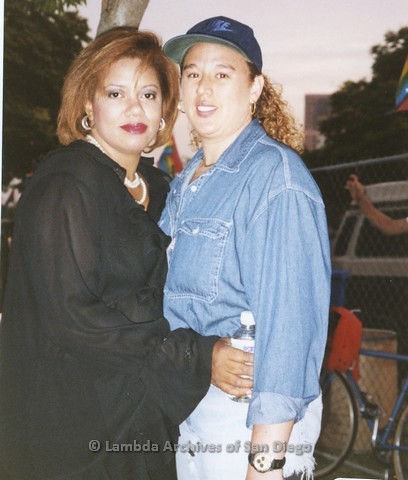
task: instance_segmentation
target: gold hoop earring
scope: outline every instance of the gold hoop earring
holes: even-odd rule
[[[166,123],[164,119],[165,118],[161,118],[159,125],[158,131],[161,131],[165,128],[166,124]]]
[[[82,126],[85,131],[90,131],[91,129],[90,125],[89,124],[89,118],[87,114],[82,118],[81,123]]]
[[[251,115],[252,117],[255,113],[257,106],[255,101],[254,103],[251,103],[250,105],[250,109]]]
[[[182,101],[180,100],[177,107],[178,109],[181,113],[185,113],[184,109],[183,111]]]
[[[191,144],[194,148],[198,149],[199,148],[201,144],[201,140],[197,132],[193,129],[190,132],[190,138]]]

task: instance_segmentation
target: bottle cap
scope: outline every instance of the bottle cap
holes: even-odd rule
[[[241,313],[240,320],[241,324],[246,326],[250,326],[255,325],[255,322],[254,317],[251,311],[244,311]]]

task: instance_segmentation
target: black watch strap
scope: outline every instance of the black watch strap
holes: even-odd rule
[[[262,471],[263,472],[277,470],[282,469],[286,462],[286,458],[270,460],[269,455],[265,454],[263,455],[258,452],[256,453],[249,453],[248,457],[248,461],[250,465],[254,467],[258,472]],[[267,457],[268,461],[271,463],[270,467],[266,470],[263,469],[262,461],[263,457]],[[255,456],[257,457],[255,460]]]

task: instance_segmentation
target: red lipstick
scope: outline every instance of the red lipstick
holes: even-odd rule
[[[147,129],[147,125],[146,125],[143,123],[139,123],[135,124],[126,124],[121,126],[120,128],[131,134],[143,134]]]

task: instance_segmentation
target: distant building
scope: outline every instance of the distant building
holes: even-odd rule
[[[324,145],[325,137],[319,132],[319,122],[329,116],[331,111],[330,104],[330,95],[318,94],[307,94],[305,97],[305,148],[310,151],[320,148]]]

